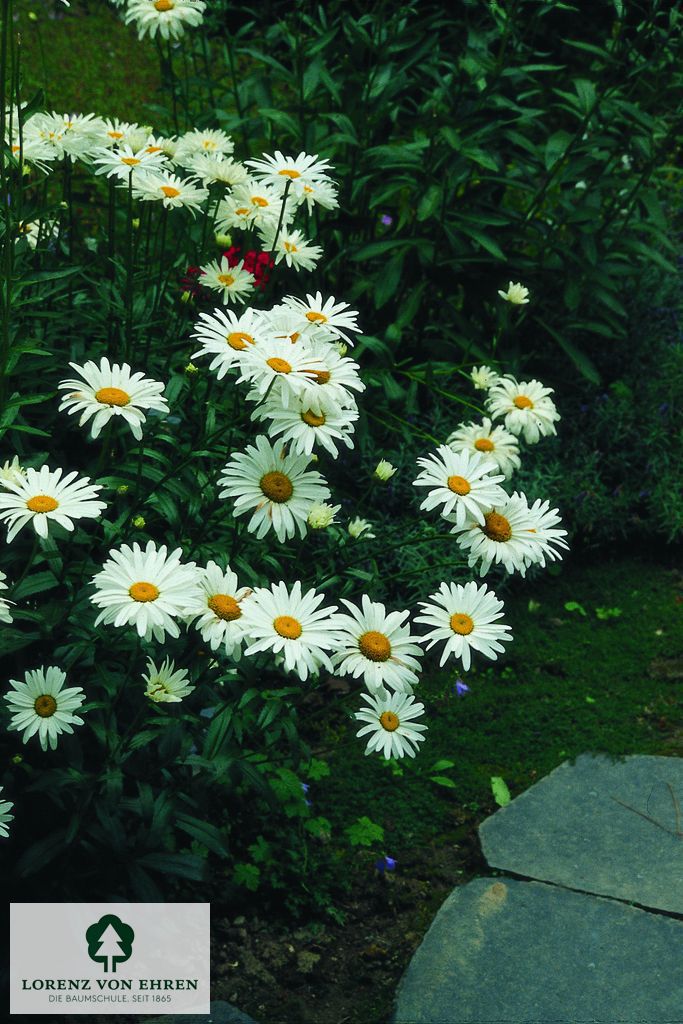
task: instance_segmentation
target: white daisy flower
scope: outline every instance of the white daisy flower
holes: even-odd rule
[[[515,436],[500,425],[493,427],[491,419],[485,416],[481,424],[474,423],[462,424],[447,438],[447,444],[456,453],[462,452],[477,453],[493,461],[506,479],[510,478],[515,470],[520,469],[519,444]]]
[[[350,408],[342,408],[329,399],[320,405],[320,412],[314,412],[297,398],[284,409],[279,394],[271,394],[252,414],[252,419],[260,421],[270,420],[269,436],[279,437],[290,446],[292,453],[311,454],[315,446],[319,445],[327,450],[336,459],[338,455],[338,448],[335,442],[340,441],[348,448],[353,448],[353,442],[350,436],[353,432],[355,422],[358,418],[358,412]]]
[[[81,707],[85,699],[84,691],[80,687],[62,688],[67,676],[59,667],[50,666],[46,669],[42,668],[26,672],[23,681],[9,680],[14,690],[4,696],[13,715],[8,730],[23,730],[23,743],[37,733],[42,750],[56,749],[59,736],[63,733],[73,734],[73,725],[83,725],[83,719],[73,713]]]
[[[357,539],[361,537],[365,537],[365,539],[376,539],[376,535],[371,532],[372,528],[372,524],[367,520],[360,517],[356,517],[348,522],[348,533],[353,539]]]
[[[536,499],[529,509],[530,516],[534,518],[533,535],[537,545],[535,549],[536,561],[544,568],[546,555],[551,562],[562,557],[554,548],[553,545],[568,550],[568,545],[564,538],[568,535],[566,530],[557,528],[561,520],[557,509],[550,510],[550,502]]]
[[[333,209],[338,208],[337,189],[335,184],[328,180],[320,179],[303,185],[301,192],[297,197],[299,205],[306,205],[308,214],[312,212],[315,206],[319,206],[325,209]]]
[[[268,336],[264,329],[263,320],[258,311],[246,307],[239,315],[229,309],[223,310],[216,308],[211,314],[202,312],[191,336],[201,341],[202,347],[192,355],[191,360],[208,354],[214,356],[208,369],[217,371],[217,379],[221,380],[228,370],[240,364],[245,351],[251,347],[267,341]]]
[[[296,400],[315,379],[316,375],[326,372],[322,361],[313,355],[310,348],[302,342],[292,345],[289,340],[269,338],[260,344],[245,350],[240,363],[241,375],[238,379],[238,383],[249,381],[252,386],[251,395],[255,393],[263,399],[267,394],[271,396],[273,402],[279,401],[285,409],[297,405]]]
[[[362,698],[370,706],[355,713],[354,718],[367,723],[356,734],[358,738],[371,733],[365,752],[367,756],[374,752],[382,753],[385,759],[398,758],[407,754],[414,758],[419,743],[426,739],[423,734],[428,727],[415,721],[424,714],[424,705],[416,701],[412,695],[405,693],[388,694],[383,690],[376,695],[362,694]]]
[[[291,229],[283,225],[276,239],[276,225],[266,227],[259,232],[260,237],[265,251],[272,253],[276,266],[284,259],[288,267],[296,269],[313,270],[322,255],[322,247],[310,243],[299,229]]]
[[[140,40],[148,33],[152,39],[158,34],[161,39],[178,39],[183,35],[186,27],[195,27],[201,24],[206,5],[204,0],[129,0],[124,19],[126,24],[135,23]]]
[[[291,182],[290,190],[296,197],[304,196],[304,189],[307,185],[315,188],[316,184],[328,178],[328,171],[332,169],[327,160],[318,160],[317,154],[313,156],[301,152],[297,157],[283,155],[279,150],[272,156],[264,153],[262,159],[245,160],[246,165],[253,168],[254,176],[265,183],[273,185],[279,192],[284,192],[287,182]]]
[[[0,597],[0,622],[4,622],[8,623],[12,621],[12,618],[9,606],[15,603],[7,600],[6,598]],[[0,590],[8,590],[8,585],[4,582],[7,577],[1,570],[0,573]]]
[[[374,470],[373,477],[383,482],[387,482],[397,472],[397,468],[388,461],[386,460],[380,460]]]
[[[227,257],[223,256],[220,261],[215,260],[204,266],[200,267],[201,274],[200,281],[201,285],[221,293],[222,300],[226,303],[233,301],[245,302],[245,296],[254,290],[255,284],[255,277],[244,269],[244,261],[240,260],[236,265],[231,267]]]
[[[253,592],[248,588],[239,586],[237,575],[227,566],[224,572],[216,562],[210,560],[199,578],[200,593],[196,604],[189,606],[188,619],[194,619],[194,626],[201,634],[203,640],[209,643],[214,652],[221,646],[223,653],[235,660],[239,660],[241,653],[241,647],[245,634],[245,623],[243,612]]]
[[[248,174],[246,169],[242,163],[218,156],[214,156],[206,152],[199,152],[194,154],[183,157],[183,165],[195,175],[201,179],[204,185],[215,183],[233,187],[246,181]],[[220,205],[216,215],[219,216]]]
[[[4,487],[8,481],[14,483],[21,482],[25,479],[26,471],[20,464],[18,456],[15,455],[11,461],[7,460],[0,468],[0,487]]]
[[[9,813],[14,806],[14,803],[9,801],[1,800],[0,803],[0,836],[7,838],[9,833],[7,827],[8,823],[14,819],[14,814]],[[0,786],[0,794],[4,788]]]
[[[471,651],[475,650],[494,660],[504,649],[501,643],[511,641],[510,627],[495,621],[503,617],[503,602],[484,584],[478,587],[476,582],[470,581],[464,585],[442,582],[437,593],[430,595],[429,600],[419,602],[424,610],[422,614],[415,617],[415,621],[434,627],[423,639],[427,644],[428,650],[438,643],[445,641],[439,664],[441,668],[451,655],[462,660],[463,670],[468,671],[471,665]]]
[[[335,522],[335,517],[341,508],[341,505],[332,505],[325,503],[318,503],[313,505],[309,513],[307,521],[309,526],[313,529],[326,529]]]
[[[524,286],[520,283],[514,283],[510,280],[507,291],[498,290],[498,294],[502,299],[515,305],[527,304],[529,301],[529,289]]]
[[[99,368],[93,361],[88,361],[82,366],[76,363],[68,364],[84,378],[59,382],[59,389],[68,392],[61,400],[59,411],[66,411],[70,414],[81,412],[78,425],[83,426],[92,416],[91,437],[96,438],[112,417],[123,417],[137,441],[142,439],[142,425],[146,419],[144,410],[153,409],[163,414],[168,414],[168,403],[162,395],[165,385],[145,377],[142,372],[132,372],[129,364],[110,364],[107,357],[101,357]]]
[[[332,663],[327,652],[335,650],[338,644],[337,606],[320,607],[325,595],[310,589],[303,595],[300,581],[295,581],[290,592],[283,581],[268,588],[256,588],[244,611],[244,618],[251,643],[244,653],[248,656],[267,651],[283,655],[285,671],[294,672],[303,680],[316,673],[321,666],[332,672]]]
[[[187,158],[199,155],[208,155],[214,158],[230,156],[234,150],[234,142],[231,136],[219,129],[194,129],[186,132],[178,138],[175,155],[176,162],[183,163]]]
[[[461,528],[468,519],[484,524],[483,510],[506,498],[506,494],[498,484],[505,478],[497,472],[496,464],[479,453],[455,452],[446,445],[440,445],[435,454],[417,459],[418,465],[425,467],[413,482],[413,486],[430,488],[429,493],[420,506],[423,510],[431,510],[442,505],[441,514]]]
[[[216,212],[216,228],[220,231],[226,231],[234,227],[262,227],[271,226],[276,227],[282,210],[282,198],[274,189],[249,179],[236,185],[230,195],[222,200]]]
[[[341,356],[335,347],[323,342],[315,342],[308,340],[307,346],[316,363],[312,364],[316,369],[310,373],[311,379],[304,382],[303,388],[300,394],[301,401],[315,412],[321,412],[328,398],[338,405],[347,408],[356,408],[356,402],[353,392],[361,392],[365,390],[365,385],[360,377],[358,363],[349,358]]]
[[[39,239],[44,243],[56,239],[59,235],[59,226],[58,221],[54,220],[42,221],[37,220],[30,222],[20,222],[17,227],[18,238],[16,239],[17,243],[21,238],[24,238],[32,250],[36,249]]]
[[[259,311],[263,319],[264,326],[273,337],[280,339],[288,339],[292,344],[296,344],[302,336],[302,323],[300,314],[284,304],[279,304],[268,310]],[[324,331],[310,324],[305,332],[306,342],[311,343],[328,341]]]
[[[6,520],[9,526],[7,540],[9,544],[25,525],[30,523],[38,536],[44,538],[48,536],[50,522],[54,522],[69,531],[75,530],[73,520],[84,518],[98,518],[107,506],[105,502],[96,500],[102,485],[91,484],[88,477],[78,478],[78,473],[73,471],[62,478],[63,469],[50,471],[46,465],[39,470],[28,468],[25,479],[4,482],[4,492],[0,492],[0,520]]]
[[[178,703],[186,696],[194,691],[195,687],[190,684],[188,672],[185,668],[176,670],[174,661],[167,657],[158,669],[152,659],[147,659],[147,674],[143,674],[143,679],[146,683],[145,696],[156,703]]]
[[[111,119],[103,119],[99,141],[102,148],[111,148],[115,146],[119,146],[130,145],[130,135],[139,133],[140,127],[137,123],[126,122],[115,118]]]
[[[133,197],[145,201],[161,201],[166,209],[181,207],[187,208],[194,214],[194,210],[201,210],[209,195],[208,189],[198,187],[195,179],[182,179],[173,173],[160,171],[152,173],[142,172],[133,179]]]
[[[147,152],[144,148],[134,151],[128,144],[113,150],[102,149],[96,151],[93,155],[93,162],[97,167],[95,175],[105,174],[109,178],[113,176],[122,180],[128,185],[132,173],[134,182],[137,175],[142,171],[148,172],[163,169],[166,162],[165,154],[158,152]]]
[[[125,544],[118,550],[112,550],[102,569],[91,579],[98,591],[89,598],[95,605],[103,609],[95,619],[95,628],[101,623],[112,624],[116,627],[134,625],[141,638],[163,642],[167,633],[174,638],[179,636],[179,629],[175,620],[185,615],[188,608],[196,604],[199,598],[198,587],[199,572],[194,562],[181,564],[182,551],[179,547],[169,554],[165,545],[158,548],[151,539],[144,550],[135,542],[132,547]]]
[[[480,367],[473,367],[470,376],[475,389],[480,390],[487,390],[497,383],[501,376],[489,366],[483,365]]]
[[[410,626],[406,622],[409,615],[408,610],[387,613],[383,604],[371,601],[367,595],[362,596],[362,610],[346,599],[341,599],[351,614],[339,616],[341,629],[340,649],[333,657],[334,667],[341,673],[363,678],[369,690],[373,691],[386,686],[398,692],[410,691],[413,685],[418,682],[417,672],[423,652],[419,644],[420,638],[410,634]]]
[[[551,546],[568,547],[561,537],[566,532],[553,529],[559,520],[556,509],[547,514],[547,508],[538,508],[532,513],[525,495],[515,492],[486,513],[484,524],[470,523],[461,528],[453,527],[458,545],[468,553],[468,565],[472,568],[480,564],[480,576],[484,576],[493,564],[502,564],[509,574],[518,570],[523,577],[530,564],[544,564],[545,555],[553,559],[561,557]],[[553,531],[546,536],[544,530]]]
[[[322,476],[317,471],[307,471],[312,459],[304,455],[287,455],[282,441],[272,445],[266,437],[261,435],[255,439],[255,446],[249,445],[245,452],[232,455],[219,482],[225,486],[218,497],[236,499],[233,515],[238,516],[252,511],[248,527],[249,532],[254,532],[259,540],[272,529],[281,543],[294,536],[297,530],[301,537],[305,536],[308,515],[313,505],[330,498],[330,491]]]
[[[504,418],[505,427],[515,435],[523,435],[527,444],[533,444],[539,441],[540,437],[556,434],[555,423],[561,418],[554,404],[548,396],[553,393],[553,389],[545,387],[536,379],[521,383],[510,377],[502,377],[490,391],[486,403],[488,409],[493,419]]]
[[[301,316],[301,330],[303,334],[313,326],[324,329],[327,334],[331,337],[344,339],[349,344],[353,343],[347,331],[360,332],[361,330],[356,321],[359,312],[349,309],[349,304],[342,302],[336,302],[334,295],[323,301],[323,296],[319,291],[314,296],[307,293],[305,301],[295,296],[284,297],[283,304]]]

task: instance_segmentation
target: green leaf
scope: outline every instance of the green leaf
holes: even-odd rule
[[[382,842],[384,837],[384,831],[383,827],[371,821],[366,815],[357,819],[355,823],[344,830],[352,846],[371,846],[376,842]]]
[[[447,788],[456,788],[456,783],[448,777],[442,776],[430,776],[430,781]]]
[[[441,759],[436,761],[432,766],[431,770],[439,772],[444,770],[449,769],[455,766],[455,762],[445,759]]]
[[[255,864],[239,863],[235,865],[233,873],[233,879],[235,883],[244,887],[253,892],[258,889],[260,882],[260,870]]]
[[[579,602],[573,601],[569,601],[564,604],[564,609],[571,612],[574,611],[578,611],[582,616],[586,617],[587,615],[585,609]]]
[[[44,571],[32,575],[23,580],[13,591],[12,598],[16,600],[30,596],[34,594],[44,592],[58,585],[59,581],[51,571]]]
[[[203,881],[205,876],[205,860],[195,855],[187,853],[150,853],[138,859],[138,864],[151,870],[195,881]]]
[[[573,136],[564,130],[560,130],[549,137],[546,143],[544,153],[544,163],[547,170],[550,170],[563,156],[569,144],[572,140]]]
[[[228,851],[223,836],[217,827],[190,815],[180,813],[176,819],[176,826],[213,852],[222,857],[228,856]]]
[[[494,776],[490,778],[492,792],[495,800],[498,805],[502,807],[508,805],[511,801],[511,796],[508,787],[501,777]]]

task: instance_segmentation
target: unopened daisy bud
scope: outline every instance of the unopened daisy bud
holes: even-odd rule
[[[198,373],[199,369],[191,362],[184,367],[184,373],[188,375],[194,375]]]
[[[527,304],[529,301],[528,297],[529,293],[529,289],[524,286],[520,283],[514,283],[510,281],[506,293],[499,289],[498,294],[502,299],[516,305]]]
[[[129,492],[129,485],[123,484],[116,488],[116,490],[117,494],[124,495]]]
[[[133,229],[134,230],[138,230],[140,226],[140,219],[138,218],[133,218],[131,221],[131,225]]]
[[[11,484],[14,483],[21,483],[25,477],[26,473],[25,469],[21,465],[18,456],[14,456],[10,463],[8,459],[0,468],[0,488],[6,482]]]
[[[222,249],[229,248],[232,244],[232,240],[230,234],[217,233],[215,236],[215,241],[217,246]]]
[[[139,515],[140,516],[135,516],[132,520],[132,524],[136,529],[140,529],[145,528],[146,522],[143,516]]]
[[[67,210],[68,208],[68,203],[62,200],[59,204],[59,208],[62,210]]]
[[[189,302],[192,298],[192,293],[186,290],[182,293],[179,300],[185,303]]]
[[[335,347],[342,358],[345,357],[348,352],[349,348],[347,344],[342,341],[335,342]]]
[[[340,505],[333,506],[325,503],[318,503],[313,505],[308,515],[307,522],[312,529],[324,529],[328,527],[335,521],[335,517],[341,507]]]
[[[480,367],[473,367],[470,376],[476,390],[487,390],[497,383],[500,378],[498,373],[488,366],[484,365]]]
[[[356,539],[364,535],[368,539],[375,539],[375,535],[370,531],[372,526],[370,522],[360,517],[356,517],[348,523],[348,531],[351,537]]]
[[[23,758],[21,755],[17,754],[18,755],[13,756],[10,762],[14,765],[18,765],[22,763],[23,763]]]
[[[28,15],[28,19],[34,22],[35,22],[39,19],[38,18],[37,14],[33,11],[29,11],[27,17]]]
[[[377,479],[383,482],[387,481],[397,472],[397,468],[392,465],[388,460],[380,460],[374,472],[373,476]]]

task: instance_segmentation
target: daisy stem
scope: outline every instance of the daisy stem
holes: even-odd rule
[[[250,145],[250,141],[246,126],[246,121],[244,109],[241,102],[237,77],[231,36],[229,32],[226,35],[226,42],[224,46],[224,51],[230,71],[235,108],[238,114],[244,149],[249,151]]]
[[[173,121],[176,134],[180,134],[177,104],[177,82],[173,66],[172,44],[170,37],[167,42],[167,63],[172,99]]]
[[[39,547],[39,538],[37,534],[34,535],[32,550],[21,574],[13,583],[12,590],[12,595],[14,595],[19,587],[30,571],[34,563]]]
[[[285,187],[282,198],[281,208],[273,243],[270,252],[274,255],[281,230],[283,225],[286,203],[292,182],[292,178],[288,178]]]
[[[133,314],[134,273],[133,228],[132,224],[133,216],[132,185],[133,171],[131,167],[129,174],[127,193],[127,220],[126,289],[126,300],[124,360],[129,361],[132,350]]]

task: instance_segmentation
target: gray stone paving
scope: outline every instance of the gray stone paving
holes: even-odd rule
[[[683,915],[683,833],[677,837],[676,803],[683,807],[683,759],[635,755],[617,763],[604,756],[581,755],[574,764],[565,763],[481,824],[479,832],[483,853],[490,866],[530,877]]]

